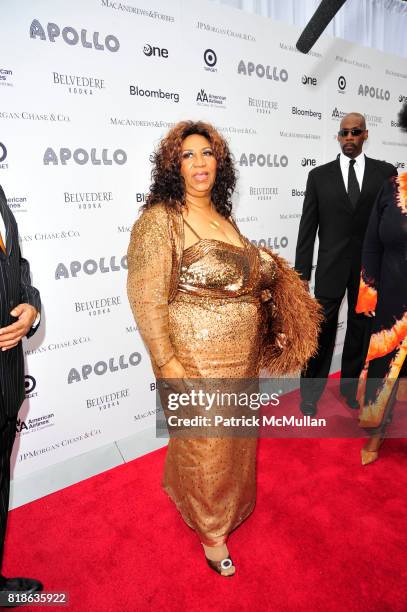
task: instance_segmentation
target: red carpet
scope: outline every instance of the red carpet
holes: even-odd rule
[[[69,591],[70,609],[76,612],[125,612],[157,610],[184,611],[246,611],[254,608],[277,611],[406,612],[407,605],[407,440],[387,440],[382,449],[380,461],[362,468],[359,459],[360,440],[261,440],[258,461],[258,501],[254,513],[230,538],[229,547],[239,572],[231,579],[223,579],[206,567],[197,537],[183,522],[172,504],[160,488],[164,449],[80,483],[11,512],[4,573],[40,577],[49,591]]]

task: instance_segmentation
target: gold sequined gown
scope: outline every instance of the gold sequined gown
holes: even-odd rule
[[[186,370],[186,377],[212,378],[254,378],[258,376],[262,329],[264,325],[264,314],[259,295],[264,286],[270,286],[273,273],[272,261],[241,235],[242,247],[237,247],[217,240],[199,239],[182,253],[181,266],[174,298],[168,305],[168,318],[166,330],[168,341],[167,352],[160,347],[159,361],[166,362],[171,353],[176,356]],[[163,486],[178,508],[187,524],[194,529],[204,544],[213,545],[225,542],[228,534],[250,514],[255,504],[256,490],[255,468],[257,439],[253,438],[170,438],[166,459]],[[129,284],[131,297],[136,282],[140,290],[140,266],[134,263],[136,257],[130,247]],[[137,321],[146,314],[132,305]],[[157,365],[152,354],[153,367],[159,375]]]

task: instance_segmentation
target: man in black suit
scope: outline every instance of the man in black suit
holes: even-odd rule
[[[357,380],[363,366],[369,331],[369,319],[363,315],[354,313],[357,300],[363,240],[373,203],[385,179],[397,174],[395,167],[385,162],[366,157],[362,152],[363,145],[368,137],[364,116],[358,113],[350,113],[342,119],[337,137],[342,151],[336,160],[315,168],[309,173],[297,243],[295,267],[307,285],[311,274],[315,238],[318,229],[319,247],[315,278],[315,296],[322,306],[325,318],[320,334],[317,355],[311,359],[301,377],[301,411],[306,415],[316,415],[316,405],[324,389],[331,364],[335,343],[339,309],[346,290],[348,303],[347,326],[341,365],[341,393],[351,408],[359,408],[356,398]]]
[[[0,569],[2,560],[8,510],[10,481],[10,457],[16,433],[17,414],[25,397],[24,364],[21,338],[31,336],[38,327],[41,305],[39,292],[31,285],[29,264],[20,254],[18,231],[16,220],[8,207],[4,193],[0,186],[0,363],[0,537]],[[23,593],[33,593],[42,590],[41,582],[27,578],[6,578],[0,574],[0,598],[8,591]]]

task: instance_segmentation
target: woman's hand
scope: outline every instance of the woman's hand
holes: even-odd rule
[[[184,368],[177,358],[174,356],[165,364],[160,368],[161,372],[162,378],[167,378],[180,379],[184,378],[186,373]]]
[[[178,359],[174,356],[165,364],[160,368],[161,378],[167,381],[168,386],[181,393],[185,392],[185,385],[184,380],[186,373],[184,368]]]

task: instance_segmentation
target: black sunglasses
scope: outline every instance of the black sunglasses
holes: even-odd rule
[[[340,129],[338,133],[339,136],[342,137],[346,137],[348,134],[350,132],[352,136],[358,136],[363,133],[364,130],[363,130],[359,128],[354,128],[350,129]]]

